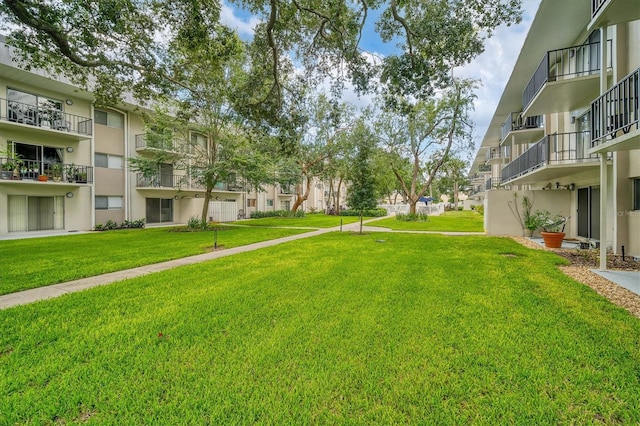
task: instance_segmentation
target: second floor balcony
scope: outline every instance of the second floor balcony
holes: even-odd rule
[[[547,135],[518,157],[508,164],[502,170],[502,183],[528,184],[550,180],[585,172],[586,169],[592,169],[597,173],[599,166],[599,156],[595,154],[589,154],[590,137],[588,131],[578,133],[566,133]]]
[[[600,27],[604,25],[613,25],[621,23],[634,21],[640,19],[640,7],[637,0],[591,0],[591,21],[588,27],[589,31]]]
[[[193,178],[188,175],[180,175],[168,173],[157,173],[159,174],[148,175],[138,174],[136,178],[136,187],[140,189],[176,190],[189,191],[195,191],[202,192],[206,190],[205,186]],[[214,185],[213,192],[238,192],[243,190],[242,186],[234,182],[220,182]]]
[[[599,83],[601,64],[601,49],[600,42],[595,42],[546,52],[540,63],[523,92],[523,111],[526,116],[533,116],[559,112],[570,111],[582,105],[588,105],[599,93]],[[611,42],[609,39],[607,53],[607,69],[612,66]]]
[[[30,126],[25,128],[34,129],[44,132],[56,131],[58,135],[67,137],[72,140],[81,140],[90,138],[93,131],[93,122],[91,118],[76,115],[67,113],[55,108],[34,104],[26,103],[0,98],[0,124],[7,126],[11,125]]]
[[[507,117],[501,128],[501,143],[508,143],[510,142],[515,144],[530,143],[535,141],[544,135],[544,121],[543,116],[524,117],[521,112],[512,112]]]
[[[591,142],[592,152],[605,151],[619,151],[640,148],[640,67],[621,80],[617,84],[591,103]]]
[[[485,182],[485,189],[487,190],[499,188],[501,183],[501,178],[499,177],[489,177]]]

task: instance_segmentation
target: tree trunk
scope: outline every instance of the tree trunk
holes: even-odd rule
[[[201,222],[204,226],[208,221],[208,216],[207,218],[209,202],[211,198],[212,187],[207,187],[205,192],[205,196],[203,202],[203,206],[201,214]]]
[[[303,194],[302,190],[298,191],[296,191],[296,200],[292,208],[291,212],[296,212],[303,202],[307,200],[310,192],[311,184],[311,178],[307,177],[306,178],[306,187]]]
[[[409,214],[415,215],[416,213],[416,208],[417,200],[409,199]]]
[[[454,181],[454,202],[455,208],[457,211],[458,205],[458,194],[459,190],[458,189],[458,182],[456,181]]]
[[[360,235],[362,235],[363,231],[363,212],[361,209],[360,214]]]

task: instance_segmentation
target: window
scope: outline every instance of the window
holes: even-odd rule
[[[247,201],[247,207],[256,207],[256,199],[254,198],[248,198]]]
[[[273,207],[274,205],[274,200],[272,199],[267,199],[266,202],[267,207]]]
[[[96,124],[106,125],[110,127],[123,128],[123,124],[124,120],[123,115],[115,112],[101,110],[95,109],[95,120]]]
[[[113,210],[122,209],[122,196],[95,196],[95,210]]]
[[[191,135],[191,142],[192,146],[206,147],[207,138],[205,135],[198,133],[192,132]]]
[[[10,121],[16,121],[26,124],[42,126],[52,126],[54,121],[62,120],[62,101],[52,99],[14,89],[7,88],[7,97],[8,117]]]
[[[98,167],[114,169],[123,169],[123,157],[121,156],[105,154],[97,153],[95,155],[95,166]]]
[[[640,178],[636,178],[634,179],[633,180],[633,210],[640,210]]]

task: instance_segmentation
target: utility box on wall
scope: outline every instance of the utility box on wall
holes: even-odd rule
[[[230,222],[238,220],[238,210],[236,202],[220,201],[211,201],[209,204],[208,213],[208,217],[210,221],[221,222]]]

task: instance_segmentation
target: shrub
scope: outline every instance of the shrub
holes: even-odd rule
[[[120,224],[112,220],[108,220],[104,225],[100,224],[96,224],[94,228],[95,231],[102,231],[122,229],[140,228],[144,228],[146,221],[145,217],[137,220],[131,221],[126,220]]]
[[[428,214],[426,213],[411,213],[407,214],[399,213],[396,216],[396,220],[400,221],[409,222],[424,222],[428,221]]]
[[[459,206],[457,209],[458,211],[462,211],[463,210],[463,206]]]
[[[382,208],[377,208],[375,209],[368,209],[363,211],[363,216],[372,217],[383,217],[387,215],[386,209]],[[356,210],[343,210],[340,212],[340,216],[360,216],[360,212]]]
[[[276,217],[292,218],[290,217],[304,217],[305,215],[304,211],[300,210],[294,212],[287,210],[278,210],[276,211],[263,211],[265,212],[259,211],[251,212],[250,218],[254,219]]]
[[[199,217],[193,216],[189,218],[189,219],[186,226],[188,230],[203,230],[207,228],[207,222],[202,220]]]
[[[475,206],[475,211],[482,215],[484,215],[484,205],[479,205]]]

